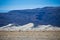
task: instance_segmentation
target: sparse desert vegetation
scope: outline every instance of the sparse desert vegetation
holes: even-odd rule
[[[19,31],[21,32],[15,31],[9,31],[11,32],[7,31],[0,31],[0,40],[60,40],[60,31]]]

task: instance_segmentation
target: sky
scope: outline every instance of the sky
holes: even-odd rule
[[[60,6],[60,0],[0,0],[0,12],[7,12],[11,10],[17,10],[28,9],[39,8],[48,6],[52,6],[57,7],[55,6]]]

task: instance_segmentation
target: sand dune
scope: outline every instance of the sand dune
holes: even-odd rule
[[[35,23],[28,23],[28,24],[20,26],[21,25],[16,26],[15,24],[9,24],[5,26],[1,27],[0,26],[0,31],[44,31],[42,30],[50,31],[48,30],[56,31],[60,30],[60,27],[58,27],[50,25],[38,25],[35,29],[34,24]]]

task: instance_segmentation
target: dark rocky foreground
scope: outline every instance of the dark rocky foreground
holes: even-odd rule
[[[60,31],[39,31],[41,32],[37,31],[31,31],[19,32],[2,32],[1,30],[0,35],[0,40],[60,40]]]

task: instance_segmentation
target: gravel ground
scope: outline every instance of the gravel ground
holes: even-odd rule
[[[0,40],[60,40],[60,31],[53,31],[55,32],[51,31],[43,31],[39,32],[35,31],[34,32],[30,31],[28,32],[0,32]]]

